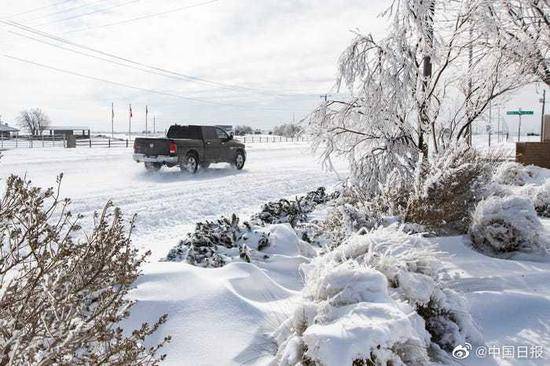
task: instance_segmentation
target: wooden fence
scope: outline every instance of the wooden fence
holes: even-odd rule
[[[19,148],[27,148],[50,147],[65,147],[65,139],[63,135],[41,136],[32,136],[16,135],[16,136],[8,138],[4,136],[0,136],[0,149]]]
[[[64,147],[68,146],[64,135],[42,136],[21,136],[23,135],[10,138],[0,136],[0,149],[25,148]],[[110,138],[105,136],[93,136],[88,139],[76,139],[76,147],[86,147],[91,148],[95,147],[110,148],[126,148],[133,147],[133,139]],[[248,136],[236,136],[235,139],[244,143],[270,143],[293,142],[301,142],[308,141],[303,137],[294,137],[294,138],[278,136],[258,136],[250,135]]]

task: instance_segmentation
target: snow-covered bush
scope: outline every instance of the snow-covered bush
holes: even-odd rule
[[[420,224],[437,231],[445,231],[466,233],[469,225],[471,214],[476,204],[482,197],[482,187],[488,183],[491,174],[493,163],[492,159],[487,159],[465,144],[453,145],[442,153],[434,156],[427,167],[417,169],[418,179],[413,191],[408,201],[404,221]]]
[[[159,349],[169,338],[156,345],[146,347],[144,343],[166,319],[165,315],[153,324],[144,323],[142,327],[131,332],[123,332],[119,324],[129,316],[134,303],[126,296],[140,273],[140,267],[145,259],[132,245],[120,212],[109,205],[95,219],[94,230],[87,235],[78,235],[80,216],[73,217],[69,210],[69,200],[59,200],[59,191],[38,189],[19,177],[11,176],[6,181],[6,187],[0,202],[0,365],[96,365],[100,364],[157,365],[163,357],[158,354]]]
[[[240,223],[240,219],[234,214],[230,218],[222,217],[218,220],[201,222],[197,223],[194,232],[188,234],[186,239],[182,240],[178,245],[170,250],[166,258],[167,261],[186,261],[190,264],[203,267],[220,267],[231,261],[231,258],[237,255],[246,261],[250,262],[251,249],[261,251],[270,245],[269,233],[264,231],[261,227],[254,226],[247,222]]]
[[[491,197],[479,203],[473,215],[470,231],[470,235],[473,245],[477,248],[492,254],[505,254],[519,251],[524,252],[532,252],[542,250],[545,245],[541,235],[543,228],[532,202],[529,198],[517,196],[509,196],[505,197]]]
[[[375,217],[363,207],[359,207],[350,203],[340,203],[331,208],[326,218],[319,227],[317,235],[325,239],[323,244],[329,248],[333,248],[339,245],[348,237],[362,228],[371,229],[379,225],[380,221],[380,217]]]
[[[353,261],[341,263],[322,262],[317,264],[315,275],[320,277],[308,276],[306,282],[306,293],[304,301],[289,319],[282,323],[273,335],[279,346],[273,365],[319,365],[328,366],[351,365],[360,362],[373,365],[401,364],[407,361],[412,365],[428,364],[427,350],[429,343],[429,335],[423,327],[422,320],[407,304],[398,302],[391,298],[385,276],[378,271]]]
[[[303,292],[303,302],[289,319],[282,323],[273,335],[279,347],[274,363],[284,365],[295,365],[299,362],[308,365],[384,365],[391,364],[420,365],[429,364],[428,352],[445,358],[441,349],[448,351],[453,347],[466,341],[479,341],[479,335],[462,297],[457,293],[444,287],[441,280],[444,274],[439,265],[438,254],[430,243],[419,235],[408,235],[396,225],[358,233],[330,252],[313,260],[311,264],[304,266],[306,282]]]
[[[234,214],[229,218],[223,216],[216,220],[197,223],[194,231],[190,233],[173,248],[169,252],[166,257],[166,261],[186,261],[190,264],[203,267],[220,267],[238,257],[248,262],[254,259],[267,259],[268,257],[264,250],[272,244],[270,236],[273,224],[290,224],[303,241],[299,243],[303,255],[310,256],[313,249],[301,244],[313,243],[312,237],[320,232],[312,226],[307,225],[308,215],[320,204],[325,203],[337,197],[339,193],[326,194],[324,186],[319,188],[293,200],[282,199],[278,201],[265,204],[260,213],[253,215],[250,221],[241,222],[240,218]]]
[[[541,216],[546,217],[550,217],[550,181],[547,181],[544,185],[538,188],[533,200],[536,212]]]
[[[494,175],[494,179],[497,183],[506,185],[523,186],[532,183],[536,183],[539,177],[539,172],[537,167],[531,166],[525,166],[519,163],[515,162],[507,162],[500,165],[497,169]]]
[[[326,202],[337,197],[338,193],[327,194],[324,187],[319,187],[317,190],[309,192],[304,196],[298,197],[289,200],[285,199],[266,203],[262,208],[261,212],[255,215],[251,219],[251,221],[261,224],[290,223],[293,228],[297,223],[307,221],[307,215],[318,205]]]
[[[453,232],[465,233],[469,225],[471,214],[477,202],[487,195],[485,186],[489,183],[494,164],[495,157],[482,156],[466,144],[456,143],[448,146],[445,150],[433,155],[426,164],[418,164],[410,174],[405,174],[400,170],[396,169],[387,174],[385,181],[379,183],[376,195],[357,186],[348,186],[343,190],[341,200],[337,203],[352,206],[356,211],[365,212],[371,225],[366,227],[371,228],[378,225],[384,225],[387,217],[394,217],[398,221],[412,225],[420,225],[424,231],[437,232]]]

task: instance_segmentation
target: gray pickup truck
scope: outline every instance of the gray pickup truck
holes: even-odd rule
[[[206,168],[212,163],[225,162],[232,164],[239,170],[243,168],[246,158],[245,145],[233,139],[224,129],[212,126],[183,125],[172,125],[168,131],[166,138],[136,138],[134,142],[134,152],[133,157],[136,162],[143,163],[148,171],[157,171],[164,165],[170,167],[178,166],[183,169],[195,174],[199,167]]]

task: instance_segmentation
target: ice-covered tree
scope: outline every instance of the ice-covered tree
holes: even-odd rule
[[[475,30],[478,35],[489,39],[492,46],[501,50],[505,55],[516,63],[521,71],[532,76],[550,86],[550,2],[546,0],[483,0],[482,5],[486,9],[484,17]]]
[[[465,0],[452,2],[438,0],[396,0],[384,14],[389,22],[389,31],[384,38],[377,40],[371,35],[357,34],[355,39],[340,57],[338,87],[348,89],[352,96],[345,100],[328,100],[312,113],[309,122],[309,130],[313,137],[313,145],[319,148],[328,164],[333,156],[344,156],[349,159],[354,178],[368,190],[377,191],[390,172],[397,172],[406,179],[413,179],[416,168],[427,166],[431,152],[439,153],[455,142],[468,136],[471,124],[478,120],[492,101],[525,84],[528,80],[517,73],[518,67],[501,49],[492,47],[489,38],[475,37],[474,29],[486,10],[484,1]]]

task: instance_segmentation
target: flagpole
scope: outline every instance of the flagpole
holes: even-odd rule
[[[153,131],[155,135],[156,133],[156,117],[154,114],[153,127]]]
[[[147,137],[148,134],[148,107],[146,104],[146,108],[145,123],[145,133]]]
[[[112,127],[111,130],[111,134],[112,136],[110,137],[114,138],[114,102],[112,102],[112,106],[111,123]]]

